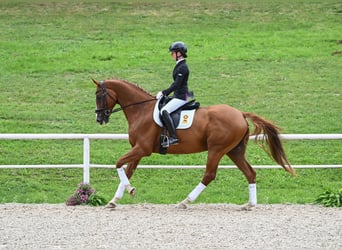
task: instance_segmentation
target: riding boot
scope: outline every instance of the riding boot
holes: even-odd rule
[[[165,110],[162,113],[162,118],[163,122],[167,129],[169,133],[169,145],[173,145],[178,144],[178,139],[176,135],[176,130],[171,117],[169,113]],[[165,146],[167,145],[162,145]]]

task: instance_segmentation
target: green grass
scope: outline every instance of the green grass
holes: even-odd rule
[[[73,193],[82,176],[82,169],[59,169],[55,170],[43,169],[4,169],[1,176],[6,176],[6,180],[1,178],[2,185],[0,203],[16,202],[33,203],[62,203],[66,201],[67,197]],[[341,185],[341,169],[297,169],[298,176],[292,177],[280,169],[257,169],[258,179],[258,201],[263,204],[282,203],[293,203],[302,204],[311,203],[325,190],[332,190]],[[201,178],[204,170],[200,169],[191,170],[183,169],[166,170],[162,169],[137,169],[131,181],[137,189],[136,197],[132,200],[127,193],[120,202],[126,204],[143,203],[172,204],[182,201],[189,192],[197,185]],[[227,203],[244,204],[248,199],[247,184],[244,177],[238,169],[219,169],[216,180],[209,185],[196,202],[201,203]],[[115,169],[91,169],[91,185],[105,198],[109,200],[113,197],[118,181]]]
[[[244,111],[253,112],[273,121],[284,129],[282,133],[341,133],[342,115],[342,85],[341,78],[342,56],[333,52],[342,51],[342,28],[341,24],[342,4],[335,1],[198,1],[191,0],[177,1],[136,0],[128,1],[85,1],[2,0],[0,4],[0,133],[127,133],[127,124],[123,113],[114,113],[109,124],[101,127],[95,121],[95,88],[90,79],[122,78],[137,84],[152,93],[156,93],[170,84],[173,64],[167,50],[172,41],[184,40],[189,48],[188,62],[191,72],[189,84],[202,106],[225,103]],[[1,202],[55,203],[64,202],[83,178],[82,169],[0,169]],[[260,203],[312,203],[325,189],[341,189],[342,169],[298,169],[299,176],[292,178],[282,170],[263,170],[257,169],[258,197]],[[136,200],[125,196],[122,202],[174,203],[184,198],[201,179],[204,170],[158,170],[138,169],[131,181],[138,189]],[[18,141],[0,140],[0,164],[74,164],[82,162],[82,142],[77,140],[59,141],[54,140]],[[291,163],[295,165],[318,164],[342,164],[341,141],[286,141],[285,147]],[[247,184],[242,174],[237,170],[220,170],[216,179],[199,198],[197,202],[217,202],[244,203],[247,198]],[[99,164],[112,164],[129,149],[128,141],[91,140],[91,162]],[[98,191],[110,199],[117,186],[116,171],[107,169],[91,169],[91,182]],[[143,159],[140,164],[205,165],[206,153],[192,155],[162,156],[156,155]],[[251,142],[246,155],[252,165],[274,164],[267,155]],[[233,164],[225,157],[220,164]]]

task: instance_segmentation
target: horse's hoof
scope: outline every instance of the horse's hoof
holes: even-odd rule
[[[131,187],[129,191],[128,191],[131,197],[134,197],[136,193],[136,188],[135,187]]]
[[[249,203],[247,204],[243,206],[242,206],[240,210],[243,211],[251,211],[255,210],[256,207],[257,206]]]
[[[105,207],[107,209],[115,209],[117,205],[113,202],[109,202]]]
[[[186,204],[182,203],[178,203],[180,204],[176,205],[176,208],[179,209],[186,209],[187,208]]]

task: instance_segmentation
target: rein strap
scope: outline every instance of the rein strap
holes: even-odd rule
[[[129,107],[132,106],[141,104],[155,100],[156,99],[151,99],[147,100],[135,103],[129,104],[123,107],[117,108],[112,110],[111,113],[113,113],[121,111],[124,109]]]

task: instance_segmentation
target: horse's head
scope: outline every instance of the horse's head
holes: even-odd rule
[[[104,81],[99,82],[93,79],[93,82],[97,85],[96,94],[96,111],[95,109],[96,117],[96,121],[102,125],[104,123],[108,123],[110,115],[112,114],[113,106],[117,103],[117,99],[116,95],[114,91],[108,90],[106,88],[106,82]]]

